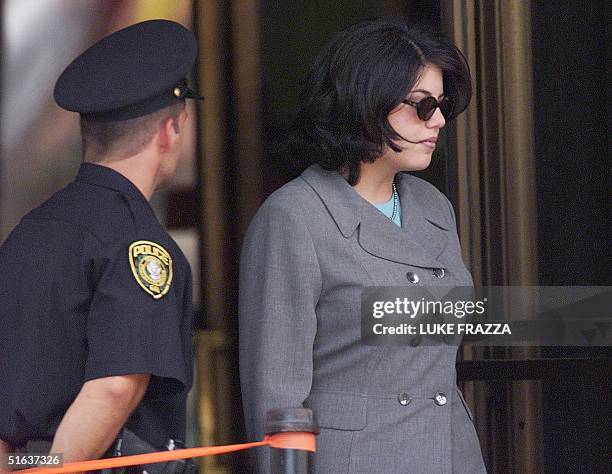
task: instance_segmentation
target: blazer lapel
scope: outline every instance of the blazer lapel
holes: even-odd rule
[[[448,239],[448,226],[443,218],[424,208],[412,193],[407,177],[400,173],[397,186],[402,210],[402,229],[393,223],[377,209],[363,198],[336,171],[326,171],[317,165],[313,165],[302,174],[302,178],[308,183],[319,196],[344,237],[349,237],[358,228],[358,242],[365,251],[380,258],[414,266],[430,268],[444,267],[437,259],[443,252]]]
[[[338,227],[343,236],[347,237],[351,236],[359,224],[362,212],[362,204],[359,200],[364,201],[352,188],[340,174],[335,171],[329,171],[325,170],[318,165],[312,165],[303,172],[301,176],[320,198]]]
[[[423,208],[413,194],[405,177],[400,173],[397,185],[402,213],[402,229],[399,228],[373,206],[369,205],[372,211],[367,219],[362,220],[360,226],[359,241],[361,246],[368,252],[385,259],[414,266],[429,268],[438,268],[443,266],[437,259],[446,247],[448,230],[433,222],[439,221]]]
[[[400,195],[400,201],[403,211],[402,228],[412,241],[420,243],[430,255],[437,259],[443,252],[446,247],[449,237],[450,226],[445,202],[426,203],[424,196],[417,196],[410,185],[410,180],[415,178],[401,172],[398,178],[398,191]]]

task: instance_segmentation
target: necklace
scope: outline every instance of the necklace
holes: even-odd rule
[[[399,200],[395,182],[392,185],[393,205],[392,215],[391,215],[390,219],[394,222],[397,215],[398,202]]]

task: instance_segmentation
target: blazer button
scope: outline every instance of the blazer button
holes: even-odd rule
[[[435,395],[434,399],[435,403],[439,406],[442,406],[446,404],[447,402],[447,398],[445,394],[441,392],[439,392]]]
[[[406,276],[409,282],[413,284],[417,284],[420,280],[419,275],[413,272],[407,272]]]
[[[445,277],[445,269],[443,268],[435,268],[433,271],[434,276],[437,278],[441,279]]]
[[[411,401],[411,397],[405,392],[403,392],[398,395],[398,400],[401,406],[407,406]]]

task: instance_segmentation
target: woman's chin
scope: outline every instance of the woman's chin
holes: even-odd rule
[[[402,171],[420,171],[424,170],[430,166],[432,157],[430,152],[429,154],[420,156],[413,156],[406,160],[402,160],[401,164],[402,166]]]

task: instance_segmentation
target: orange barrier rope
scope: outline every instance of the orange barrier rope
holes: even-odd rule
[[[283,432],[265,436],[263,441],[220,446],[191,448],[127,456],[99,459],[87,461],[67,463],[61,467],[53,468],[33,468],[17,471],[21,474],[39,473],[54,474],[73,473],[146,464],[197,457],[217,455],[240,451],[266,445],[274,448],[303,450],[315,452],[316,448],[315,434],[306,432]]]

